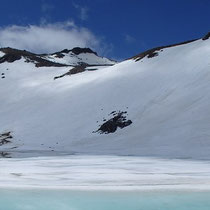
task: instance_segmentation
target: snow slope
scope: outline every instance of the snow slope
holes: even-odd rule
[[[9,152],[16,151],[20,156],[24,152],[34,153],[38,151],[43,154],[57,154],[65,152],[72,152],[90,154],[110,154],[133,155],[181,158],[210,159],[210,70],[210,39],[204,40],[199,40],[183,45],[168,48],[158,51],[158,56],[148,58],[147,56],[138,61],[131,59],[106,68],[101,68],[97,71],[88,71],[54,80],[53,78],[68,71],[70,67],[44,67],[36,68],[33,63],[26,63],[23,59],[10,63],[0,63],[0,75],[5,73],[5,78],[0,80],[0,133],[11,131],[12,136],[11,143],[0,146],[0,151]],[[101,134],[95,132],[104,121],[111,119],[111,111],[127,111],[127,119],[132,120],[132,124],[122,129],[118,128],[116,132],[108,134]]]

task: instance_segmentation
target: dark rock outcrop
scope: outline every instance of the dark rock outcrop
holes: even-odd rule
[[[202,39],[202,40],[206,40],[210,38],[210,32],[208,32]]]
[[[65,76],[68,76],[79,73],[84,72],[86,67],[88,66],[84,64],[82,65],[80,65],[76,66],[70,70],[66,73],[59,76],[54,77],[54,80],[61,78]]]
[[[6,152],[0,152],[0,158],[11,158],[10,153]]]
[[[126,117],[127,116],[123,116],[128,112],[111,112],[113,113],[109,113],[113,115],[113,118],[112,118],[108,120],[109,121],[103,120],[106,121],[106,122],[102,124],[96,132],[98,132],[102,134],[104,133],[106,134],[110,133],[114,133],[117,129],[117,128],[121,128],[121,129],[130,125],[131,123],[132,125],[132,121],[131,120],[127,120]]]
[[[70,50],[66,49],[65,49],[61,51],[51,54],[52,55],[56,55],[54,56],[58,58],[62,58],[66,55],[64,54],[67,54],[71,52],[75,54],[76,55],[78,55],[82,53],[91,53],[96,55],[98,54],[89,48],[84,48],[76,47]]]
[[[7,132],[0,134],[0,146],[7,144],[11,142],[12,141],[8,140],[13,138],[11,134],[11,132]]]
[[[89,48],[84,48],[76,47],[71,50],[74,54],[78,55],[82,53],[92,53],[96,55],[97,55],[97,53],[93,51]]]
[[[130,58],[128,59],[135,59],[133,60],[138,61],[142,59],[147,56],[148,58],[152,58],[153,57],[158,56],[158,52],[156,51],[161,51],[162,49],[167,48],[173,47],[185,44],[190,43],[199,39],[194,39],[196,40],[191,40],[175,44],[164,46],[153,48],[149,50],[143,52],[137,55]]]
[[[15,49],[11,48],[7,47],[9,48],[1,48],[0,51],[1,51],[6,54],[4,56],[0,58],[0,63],[8,62],[11,63],[15,61],[20,60],[23,56],[26,60],[26,62],[32,62],[34,63],[36,67],[48,67],[52,66],[55,67],[68,66],[66,65],[49,61],[41,57],[44,55],[42,55],[36,54],[28,52],[29,51]]]

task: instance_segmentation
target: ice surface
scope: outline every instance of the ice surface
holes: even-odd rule
[[[137,157],[121,156],[84,156],[72,155],[70,156],[46,157],[11,159],[0,159],[0,188],[45,188],[95,190],[158,190],[162,189],[197,190],[210,190],[210,161],[198,161],[167,159],[161,159]]]

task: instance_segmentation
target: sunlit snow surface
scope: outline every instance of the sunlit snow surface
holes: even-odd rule
[[[23,58],[12,63],[3,62],[0,66],[0,75],[5,78],[0,78],[0,133],[11,132],[12,137],[11,143],[0,146],[0,151],[9,153],[26,151],[69,152],[96,155],[132,155],[149,156],[165,158],[177,158],[210,159],[210,70],[210,39],[205,41],[200,40],[184,45],[164,49],[158,52],[158,56],[152,58],[144,57],[141,61],[127,60],[112,66],[93,71],[88,71],[54,80],[54,77],[62,75],[69,71],[71,67],[42,67],[38,68],[32,63],[27,63]],[[96,131],[104,121],[113,118],[110,114],[114,111],[127,111],[127,119],[134,123],[123,129],[119,129],[114,133],[107,135],[101,135]]]
[[[55,188],[60,189],[105,190],[140,190],[171,189],[210,190],[210,161],[193,161],[189,160],[161,159],[126,156],[86,156],[72,155],[71,156],[24,158],[4,159],[0,159],[0,187],[3,188],[13,187],[32,188]]]

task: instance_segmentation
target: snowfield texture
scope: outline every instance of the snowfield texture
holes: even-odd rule
[[[1,166],[4,170],[0,170],[0,188],[9,187],[15,188],[19,187],[24,188],[47,188],[93,190],[158,190],[162,189],[179,190],[200,190],[198,191],[210,190],[210,172],[209,161],[200,161],[178,160],[132,157],[100,156],[76,156],[47,157],[10,159],[1,160]]]
[[[110,154],[133,155],[203,159],[210,159],[210,47],[210,39],[195,41],[191,43],[164,49],[158,52],[158,56],[150,58],[146,57],[138,61],[131,59],[109,67],[101,67],[96,71],[87,71],[55,80],[53,78],[67,72],[72,67],[44,67],[36,68],[33,63],[26,63],[23,58],[12,63],[0,63],[0,72],[5,78],[0,79],[0,133],[11,131],[12,138],[10,143],[0,146],[0,151],[10,153],[14,151],[18,152],[33,151],[47,152],[53,155],[65,152],[92,154]],[[103,134],[95,132],[105,120],[110,120],[112,111],[127,111],[126,118],[132,121],[132,124],[122,129],[118,128],[115,133]]]

